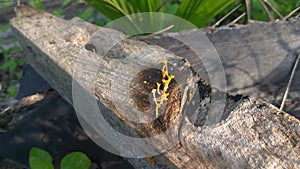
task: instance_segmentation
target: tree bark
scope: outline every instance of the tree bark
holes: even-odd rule
[[[212,110],[218,103],[211,100],[211,95],[223,94],[215,88],[211,90],[210,86],[196,76],[188,61],[157,46],[147,44],[132,38],[126,39],[122,33],[109,29],[95,26],[75,18],[69,21],[59,18],[47,13],[33,9],[27,6],[21,6],[17,12],[17,17],[11,20],[13,30],[18,34],[23,47],[28,53],[28,61],[61,95],[67,101],[74,106],[72,91],[72,81],[81,91],[94,93],[97,101],[105,111],[103,113],[109,123],[121,132],[133,137],[148,137],[163,133],[171,124],[175,126],[175,131],[180,133],[180,144],[164,153],[154,157],[150,161],[154,160],[155,164],[144,159],[128,158],[129,162],[136,168],[267,168],[300,168],[300,162],[299,158],[300,152],[300,124],[297,119],[279,110],[270,104],[252,97],[228,96],[225,111],[216,113],[222,116],[222,120],[208,125],[203,125],[209,116],[205,112],[199,112],[195,120],[184,107],[191,105],[190,97],[198,94],[201,98],[201,102],[207,102],[205,108]],[[165,112],[158,119],[148,123],[136,123],[129,120],[120,111],[133,107],[149,112],[149,117],[154,115],[153,107],[149,106],[150,99],[146,97],[156,86],[156,82],[161,80],[161,68],[163,59],[169,60],[169,64],[174,66],[174,73],[186,76],[177,76],[169,88],[170,97],[166,105]],[[111,86],[115,87],[115,91],[123,92],[127,83],[135,90],[129,95],[136,99],[132,102],[123,99],[126,94],[112,95]],[[99,29],[101,33],[101,41],[96,41],[100,46],[87,45],[90,35]],[[122,41],[106,54],[106,45],[113,44],[118,40]],[[123,74],[119,70],[113,77],[111,72],[116,72],[116,69],[125,70],[134,78],[128,79],[128,74]],[[136,69],[150,68],[132,75]],[[166,137],[159,141],[163,143],[169,142],[170,138]],[[100,67],[97,71],[89,68]],[[142,56],[133,54],[143,52]],[[198,117],[203,113],[205,118]],[[85,46],[89,50],[82,50]],[[150,69],[155,66],[158,69]],[[128,151],[136,151],[129,148]],[[142,149],[142,146],[135,149]],[[77,61],[80,56],[80,62]],[[146,85],[142,84],[146,81]]]
[[[299,29],[300,25],[299,18],[292,18],[287,21],[280,21],[267,23],[263,22],[259,22],[247,25],[238,25],[234,27],[224,27],[216,29],[194,30],[178,32],[179,33],[167,33],[161,36],[151,37],[139,37],[144,41],[161,46],[177,55],[188,59],[197,57],[194,52],[181,42],[176,40],[180,37],[193,40],[193,34],[201,31],[205,33],[217,51],[222,62],[226,76],[227,86],[228,92],[232,94],[239,94],[248,95],[262,99],[275,105],[280,105],[295,61],[300,52]],[[300,120],[300,78],[295,78],[300,76],[300,67],[298,66],[289,94],[285,109],[286,112],[295,116]],[[204,80],[209,81],[208,75],[203,66],[198,66],[196,70]],[[197,43],[197,39],[194,39],[195,43]]]

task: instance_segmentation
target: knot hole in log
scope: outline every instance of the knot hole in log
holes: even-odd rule
[[[153,99],[152,92],[153,89],[157,89],[157,83],[162,84],[162,71],[158,69],[154,68],[150,68],[141,71],[135,75],[133,79],[130,84],[130,94],[132,98],[137,109],[145,114],[145,116],[155,116],[156,114],[155,107],[155,103]],[[168,100],[164,101],[163,105],[159,109],[159,115],[157,119],[151,122],[146,126],[148,126],[155,130],[155,132],[149,135],[158,134],[167,130],[177,116],[179,115],[180,111],[181,102],[180,87],[176,81],[176,76],[175,79],[172,79],[167,90],[168,96]],[[163,85],[161,85],[160,90],[162,93]]]

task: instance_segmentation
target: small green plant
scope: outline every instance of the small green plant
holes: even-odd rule
[[[5,97],[5,98],[9,98],[13,97],[17,95],[17,90],[14,84],[15,83],[10,82],[9,87],[8,85],[7,93]]]
[[[19,57],[13,56],[14,53],[22,51],[21,47],[16,46],[6,47],[0,45],[0,69],[2,77],[2,81],[3,89],[4,93],[0,93],[0,96],[3,97],[8,98],[13,97],[17,94],[17,90],[15,86],[15,81],[13,80],[11,81],[10,79],[20,79],[21,77],[20,67],[21,67],[25,64],[25,60],[23,57]],[[0,31],[3,32],[7,32],[9,28],[9,24],[5,24],[0,26]],[[0,44],[4,43],[5,37],[3,36],[4,37],[0,37]],[[15,41],[12,38],[11,41]]]
[[[11,47],[7,49],[4,49],[4,48],[0,46],[0,50],[2,53],[4,58],[4,62],[0,67],[0,69],[5,70],[5,69],[8,70],[9,74],[12,75],[15,71],[18,66],[21,66],[25,64],[25,60],[23,58],[13,57],[9,56],[14,52],[18,52],[22,50],[20,47],[16,46]]]
[[[30,168],[33,169],[54,169],[53,160],[51,154],[44,150],[39,148],[33,147],[30,151],[29,156],[29,160]],[[72,152],[63,157],[61,161],[60,166],[61,169],[87,169],[90,167],[91,163],[90,159],[83,153],[81,152]]]
[[[236,0],[181,0],[177,1],[173,0],[133,0],[129,1],[123,0],[86,0],[86,2],[92,6],[97,10],[109,18],[109,19],[114,20],[124,16],[136,13],[145,12],[163,12],[173,14],[184,19],[189,21],[198,27],[203,27],[207,25],[211,19],[218,14],[235,1]]]
[[[226,18],[224,24],[230,23],[233,21],[241,23],[247,23],[248,19],[253,20],[268,21],[271,19],[282,19],[295,9],[300,6],[300,0],[246,0],[251,3],[248,10],[247,9],[245,0],[132,0],[128,1],[124,0],[84,0],[89,4],[112,21],[122,17],[137,13],[146,12],[161,12],[175,15],[188,21],[200,28],[212,25],[225,16],[239,5],[240,7],[233,14]],[[157,27],[161,26],[157,22],[150,17],[148,23],[155,23]],[[300,10],[296,10],[293,16],[300,15]],[[247,19],[246,15],[249,9],[251,17]],[[129,28],[138,30],[135,25]],[[135,24],[131,22],[130,16],[127,23]],[[241,19],[236,20],[240,15]]]

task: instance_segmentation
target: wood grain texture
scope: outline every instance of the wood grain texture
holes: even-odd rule
[[[181,114],[185,112],[184,105],[189,103],[187,97],[187,89],[193,94],[197,91],[195,84],[208,86],[192,73],[187,61],[159,47],[142,42],[131,38],[123,40],[104,57],[98,57],[107,52],[105,46],[125,37],[121,33],[114,30],[96,27],[77,19],[69,21],[58,18],[48,13],[37,11],[26,6],[22,6],[17,17],[11,20],[12,27],[21,39],[22,45],[28,52],[28,61],[69,103],[73,104],[72,97],[72,77],[76,76],[81,87],[88,90],[91,85],[90,79],[94,79],[96,99],[109,109],[105,114],[111,124],[132,136],[147,136],[155,134],[161,130],[153,127],[157,124],[137,124],[125,119],[113,105],[110,90],[112,80],[116,83],[119,91],[125,90],[121,84],[127,77],[117,73],[117,80],[111,78],[110,72],[114,71],[117,64],[130,72],[139,66],[147,67],[161,63],[164,58],[171,60],[171,64],[176,63],[179,72],[186,71],[186,75],[179,81],[184,82],[181,98],[169,101],[170,107],[174,106],[177,109],[165,109],[172,114],[179,109],[180,113],[171,121],[178,125],[177,129],[180,133],[181,144],[159,156],[154,157],[156,164],[152,167],[146,159],[127,159],[136,168],[300,168],[300,162],[299,158],[300,152],[300,124],[297,119],[279,110],[268,103],[247,96],[237,100],[228,98],[225,112],[217,112],[224,115],[221,122],[207,126],[196,125],[188,118],[183,118]],[[102,44],[89,48],[97,50],[98,55],[90,51],[82,50],[88,41],[91,33],[100,30],[102,34],[99,34],[103,41],[95,41]],[[82,56],[79,68],[83,69],[84,74],[74,72],[76,60]],[[128,108],[121,96],[115,98],[120,105],[125,105],[124,109]],[[97,71],[84,66],[97,64],[101,69]],[[146,56],[137,56],[133,54],[142,51],[148,51]],[[211,92],[207,90],[206,94],[215,94],[219,91]],[[173,94],[172,98],[176,98],[176,89]],[[128,62],[121,62],[125,57]],[[208,96],[203,99],[210,101]],[[209,105],[213,107],[214,103],[210,103]],[[161,141],[168,141],[167,138]],[[181,121],[184,123],[175,123]]]
[[[197,39],[192,39],[194,33],[201,32],[205,33],[218,53],[223,65],[224,71],[226,76],[228,92],[232,94],[238,94],[249,95],[266,101],[275,105],[280,105],[289,77],[291,70],[296,58],[300,51],[300,18],[293,18],[288,21],[282,21],[266,23],[262,22],[253,23],[246,26],[240,25],[233,27],[224,27],[216,29],[192,30],[175,33],[166,33],[162,36],[148,37],[140,37],[140,39],[149,43],[158,45],[182,57],[187,59],[193,64],[193,58],[197,58],[194,52],[181,42],[175,39],[182,38],[186,38],[197,43]],[[289,99],[285,111],[295,116],[300,119],[300,85],[299,78],[294,78],[288,99]],[[210,78],[203,66],[194,67],[203,79],[204,78],[208,82]],[[297,72],[295,77],[299,77],[300,73],[300,67],[298,66]]]

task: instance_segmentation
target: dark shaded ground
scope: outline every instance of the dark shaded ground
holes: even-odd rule
[[[20,113],[20,110],[27,111],[24,115],[24,118],[15,125],[13,129],[1,134],[0,135],[1,144],[0,145],[0,157],[3,157],[14,160],[22,164],[28,165],[28,160],[29,158],[28,153],[32,147],[38,147],[49,151],[53,156],[55,165],[59,167],[59,163],[63,156],[72,151],[80,151],[84,153],[96,164],[101,168],[106,169],[128,168],[128,169],[132,168],[129,163],[119,156],[110,153],[102,149],[91,140],[89,138],[81,128],[73,108],[59,96],[57,92],[52,90],[44,94],[45,98],[35,103],[23,107],[17,112],[7,112],[10,113]]]

